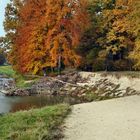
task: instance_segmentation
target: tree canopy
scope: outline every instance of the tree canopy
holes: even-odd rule
[[[55,67],[58,65],[59,57],[61,57],[63,63],[67,66],[78,66],[80,63],[80,56],[77,55],[74,50],[78,45],[80,40],[81,35],[88,24],[87,13],[85,6],[86,3],[84,1],[58,0],[47,0],[49,1],[43,0],[25,0],[23,5],[20,9],[19,16],[19,23],[17,30],[16,38],[14,44],[15,45],[12,49],[10,57],[11,57],[10,61],[14,65],[16,69],[22,72],[31,72],[31,71],[35,74],[45,67]],[[16,55],[15,53],[16,50]],[[16,65],[15,63],[16,60]]]
[[[40,0],[11,0],[11,3],[7,5],[5,13],[5,20],[4,25],[6,33],[5,37],[1,38],[1,44],[11,50],[9,54],[9,60],[10,62],[16,70],[22,73],[26,73],[30,72],[36,74],[40,72],[44,68],[50,67],[51,68],[60,67],[62,63],[66,67],[72,67],[87,70],[135,70],[140,70],[140,14],[139,16],[140,8],[140,0],[88,0]]]

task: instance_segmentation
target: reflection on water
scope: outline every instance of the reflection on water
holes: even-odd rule
[[[19,98],[17,97],[7,97],[3,96],[0,92],[0,114],[5,113],[6,113],[10,112],[13,105],[14,104],[18,103],[19,102]]]
[[[27,110],[33,108],[38,108],[48,105],[52,105],[60,103],[69,103],[71,104],[80,103],[81,101],[71,97],[65,96],[66,97],[58,96],[52,97],[36,96],[20,97],[7,97],[3,95],[0,92],[0,114],[4,113],[20,111],[21,110]]]

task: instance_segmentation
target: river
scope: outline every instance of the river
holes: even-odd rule
[[[65,103],[74,104],[82,102],[78,99],[73,97],[67,96],[50,96],[52,97],[48,96],[30,96],[21,97],[5,96],[1,91],[0,93],[0,114],[6,114],[4,113],[14,112],[22,110],[28,110],[32,108],[40,108],[44,106],[57,104],[60,103]],[[15,86],[14,79],[10,78],[5,78],[0,75],[0,90],[3,91],[1,90],[5,91],[10,88],[14,88]]]
[[[54,105],[60,103],[68,103],[72,105],[72,104],[76,104],[81,102],[81,101],[73,97],[65,96],[55,96],[51,97],[45,96],[34,96],[18,97],[8,97],[1,93],[0,94],[0,114],[6,114],[4,113],[14,112],[22,110],[28,110],[32,108],[40,108],[44,106],[50,105]]]

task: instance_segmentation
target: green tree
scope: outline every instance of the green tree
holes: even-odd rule
[[[21,0],[10,0],[10,3],[8,3],[5,9],[5,19],[3,25],[4,25],[4,29],[6,33],[4,37],[1,38],[1,46],[5,48],[9,53],[8,54],[8,60],[9,62],[9,58],[13,60],[13,62],[17,63],[16,62],[18,58],[17,52],[18,53],[16,48],[14,48],[16,39],[17,33],[18,28],[20,24],[19,13],[20,10],[23,5],[23,1]]]
[[[6,61],[5,54],[5,50],[2,48],[0,48],[0,65],[3,65]]]
[[[134,62],[134,69],[139,70],[140,70],[140,13],[139,15],[140,11],[140,1],[138,0],[133,1],[131,2],[129,8],[130,6],[130,13],[127,17],[127,19],[130,25],[129,31],[135,36],[135,41],[134,39],[135,45],[133,49],[129,55],[130,59],[132,59]]]
[[[101,1],[97,0],[93,0],[89,2],[89,4],[87,10],[90,16],[91,25],[88,29],[83,35],[82,40],[81,38],[81,43],[77,51],[82,57],[82,66],[81,64],[82,69],[91,70],[91,69],[95,71],[96,70],[105,70],[105,65],[106,53],[105,46],[106,38],[106,34],[108,30],[107,24],[104,17],[104,10],[109,9],[111,10],[114,6],[114,1],[112,0],[107,0],[109,1],[103,0]],[[104,53],[104,57],[103,58],[101,54],[102,54]],[[100,52],[101,50],[101,53]]]
[[[4,25],[4,29],[6,33],[5,37],[3,37],[3,44],[5,48],[6,46],[9,50],[14,43],[14,40],[16,35],[19,23],[19,12],[20,8],[22,5],[22,0],[10,0],[10,3],[8,3],[5,9],[5,19],[3,25]]]
[[[103,1],[92,0],[88,8],[88,12],[89,12],[92,23],[91,27],[84,35],[79,48],[84,61],[82,62],[86,65],[88,64],[93,65],[94,69],[99,69],[97,68],[97,64],[101,64],[100,68],[103,70],[106,69],[106,65],[111,68],[108,69],[117,70],[126,70],[131,69],[133,64],[132,62],[132,58],[129,57],[130,53],[135,47],[136,46],[135,42],[136,36],[133,32],[134,30],[131,26],[131,25],[135,25],[127,19],[131,19],[130,15],[133,16],[134,14],[130,13],[137,7],[131,7],[132,3],[135,4],[129,0],[126,1],[122,0],[101,0]],[[133,58],[135,53],[133,50]],[[137,60],[139,58],[138,54],[137,56]],[[88,53],[82,53],[86,51]],[[136,62],[136,58],[135,56],[135,60]],[[121,63],[122,65],[119,64]]]

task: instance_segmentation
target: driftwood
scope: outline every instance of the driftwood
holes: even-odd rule
[[[55,81],[68,85],[76,87],[82,87],[76,83],[77,84],[74,84],[60,80],[56,78],[50,78],[54,81]]]

